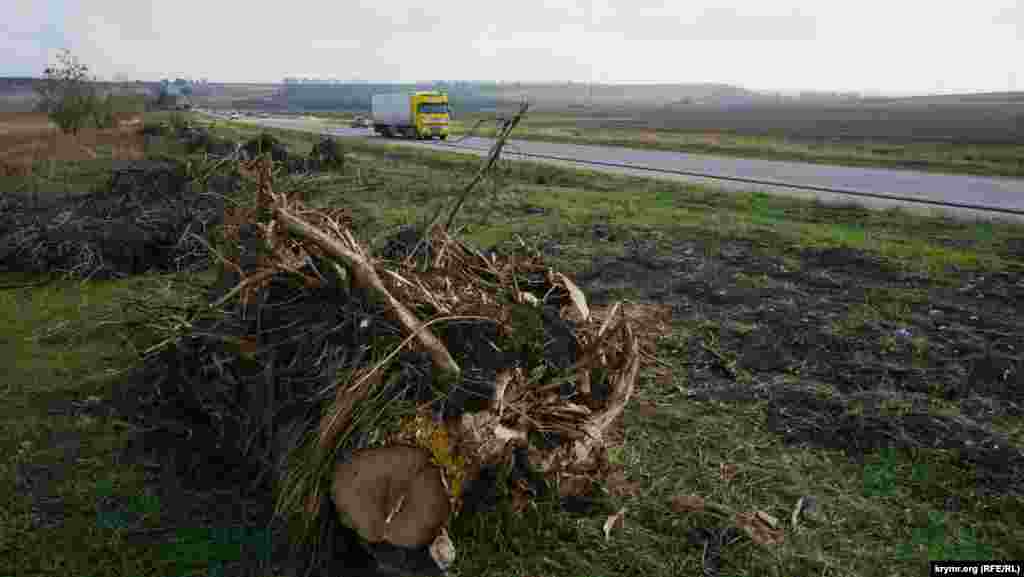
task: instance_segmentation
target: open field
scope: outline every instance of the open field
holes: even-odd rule
[[[994,223],[971,223],[803,202],[756,193],[725,194],[710,188],[520,162],[502,163],[464,208],[459,221],[464,237],[481,247],[535,246],[554,266],[572,273],[595,307],[623,297],[633,302],[657,337],[641,375],[638,398],[627,407],[625,447],[614,456],[626,473],[575,509],[550,499],[521,515],[502,507],[451,527],[458,555],[453,576],[601,575],[700,575],[705,540],[728,525],[712,508],[695,512],[693,494],[733,511],[763,511],[780,520],[782,543],[761,546],[745,538],[721,546],[722,575],[778,576],[876,576],[924,574],[928,559],[1024,559],[1024,254],[1024,227]],[[265,551],[277,565],[281,550],[265,548],[270,496],[259,492],[235,498],[237,483],[228,479],[196,487],[177,477],[169,460],[126,446],[133,430],[115,402],[119,374],[136,361],[122,327],[146,320],[122,305],[125,296],[147,295],[155,301],[181,301],[186,280],[210,281],[207,275],[144,275],[116,281],[58,282],[18,288],[45,279],[0,271],[0,358],[10,359],[0,389],[1,448],[14,457],[1,465],[0,567],[19,567],[18,575],[214,575],[275,575],[259,559]],[[421,222],[438,203],[470,179],[478,159],[352,139],[345,169],[307,182],[311,205],[350,207],[359,237],[374,247],[399,225]],[[316,136],[273,130],[291,150],[307,153]],[[815,496],[818,510],[791,526],[789,516],[801,496]],[[254,127],[219,121],[216,133],[237,137],[256,134]],[[605,538],[601,525],[623,506],[626,522]]]
[[[5,192],[30,191],[54,191],[67,192],[95,181],[83,177],[94,168],[101,179],[105,174],[106,162],[111,159],[135,159],[142,157],[144,138],[137,132],[141,126],[141,115],[119,116],[117,128],[107,129],[84,128],[76,135],[64,134],[49,122],[45,114],[21,112],[0,113],[0,184]]]

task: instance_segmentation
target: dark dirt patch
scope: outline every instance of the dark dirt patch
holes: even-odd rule
[[[126,445],[120,456],[120,461],[144,466],[146,486],[158,504],[161,531],[152,531],[138,523],[139,509],[125,498],[103,499],[98,505],[101,519],[115,519],[119,526],[127,529],[127,540],[136,543],[159,544],[166,556],[194,563],[189,548],[228,550],[227,558],[214,563],[224,568],[224,575],[246,575],[254,569],[282,568],[288,565],[290,553],[285,529],[282,523],[273,519],[274,494],[267,487],[249,487],[257,471],[224,447],[212,448],[203,436],[186,439],[159,430],[134,439]],[[267,534],[270,539],[225,539],[224,535],[241,532],[254,536],[260,533]]]
[[[79,434],[72,432],[52,432],[31,445],[22,448],[30,453],[42,450],[47,456],[42,462],[16,462],[14,466],[15,472],[14,490],[21,495],[28,496],[31,508],[30,517],[30,525],[36,529],[51,529],[60,527],[63,523],[66,515],[63,500],[59,495],[58,487],[70,478],[82,452],[83,440]]]
[[[1019,450],[983,428],[994,415],[1024,417],[1024,275],[1017,272],[963,273],[938,283],[904,270],[872,254],[850,248],[776,248],[744,239],[714,238],[658,240],[639,232],[625,241],[626,255],[597,257],[576,279],[595,304],[624,297],[671,305],[676,323],[691,330],[683,355],[687,381],[697,398],[740,401],[775,398],[768,410],[774,431],[788,420],[787,440],[838,447],[861,455],[882,446],[930,446],[961,449],[962,461],[975,465],[981,485],[995,491],[1019,490],[1024,458],[1005,453]],[[845,414],[845,400],[819,401],[795,391],[789,382],[825,382],[841,394],[930,395],[958,403],[965,420],[957,421],[916,412],[900,417]],[[796,417],[784,418],[786,402]]]
[[[1024,258],[1024,238],[1012,238],[1007,240],[1005,244],[1004,255],[1010,258]]]
[[[55,493],[55,486],[63,480],[67,473],[65,465],[59,464],[44,464],[20,463],[15,466],[15,491],[20,494],[29,496],[31,505],[30,522],[31,527],[35,529],[50,529],[60,527],[65,519],[63,500]]]
[[[866,394],[824,399],[814,393],[796,390],[780,390],[772,393],[767,409],[769,429],[781,435],[787,443],[820,446],[844,451],[855,459],[883,448],[895,447],[909,449],[950,449],[958,451],[962,463],[974,466],[975,486],[979,492],[999,494],[1008,490],[1018,490],[1024,482],[1024,450],[1014,446],[1010,440],[970,418],[938,415],[929,413],[926,399],[918,397],[918,406],[897,414],[882,408],[886,395]],[[850,411],[855,402],[859,410]]]
[[[854,277],[884,282],[897,282],[905,279],[904,273],[897,267],[888,263],[881,258],[850,247],[832,247],[823,249],[813,248],[804,249],[800,255],[805,267],[837,273],[843,277]]]

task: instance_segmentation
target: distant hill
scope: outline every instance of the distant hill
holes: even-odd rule
[[[37,78],[15,77],[0,77],[0,110],[12,112],[32,110],[38,100],[38,96],[35,89],[43,80]],[[100,82],[102,89],[111,93],[122,94],[129,94],[156,95],[159,89],[159,82]]]
[[[526,98],[536,103],[536,109],[555,108],[620,107],[663,107],[677,105],[738,105],[765,102],[771,97],[741,87],[724,84],[587,84],[581,83],[547,84],[507,83],[497,87],[498,97],[504,101],[516,101]]]
[[[979,103],[990,104],[1009,103],[1024,103],[1024,92],[1017,91],[939,95],[921,95],[901,97],[879,97],[865,98],[864,102],[873,104],[888,103],[915,104],[944,104],[949,105]]]
[[[552,111],[572,109],[651,108],[696,105],[731,106],[774,102],[774,97],[739,87],[722,84],[595,84],[573,83],[496,83],[440,82],[406,84],[372,83],[363,82],[353,83],[290,83],[279,85],[277,90],[269,90],[269,86],[261,85],[262,94],[256,95],[256,87],[246,87],[250,95],[235,101],[234,106],[246,108],[269,108],[301,110],[368,110],[372,95],[384,92],[392,92],[439,89],[447,92],[456,110],[467,112],[506,107],[524,99],[530,100],[535,111]],[[225,85],[224,90],[230,88],[239,93],[243,90],[240,85]]]
[[[18,112],[31,110],[35,105],[38,98],[34,88],[36,84],[37,80],[30,78],[20,78],[0,77],[0,111],[9,112]]]

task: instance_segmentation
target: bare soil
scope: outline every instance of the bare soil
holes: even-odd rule
[[[118,127],[109,129],[84,128],[77,135],[63,134],[49,120],[45,114],[22,112],[0,112],[0,176],[27,175],[32,169],[34,163],[41,160],[58,161],[91,160],[101,156],[98,147],[109,148],[105,156],[124,159],[138,159],[143,157],[144,139],[138,132],[142,117],[129,115],[117,118]]]

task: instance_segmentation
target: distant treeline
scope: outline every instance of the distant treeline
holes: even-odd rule
[[[366,111],[370,110],[372,95],[383,93],[440,90],[448,94],[451,107],[458,113],[476,112],[496,108],[498,101],[496,93],[477,86],[462,84],[382,84],[359,83],[355,84],[285,84],[279,97],[289,109],[300,110]]]

